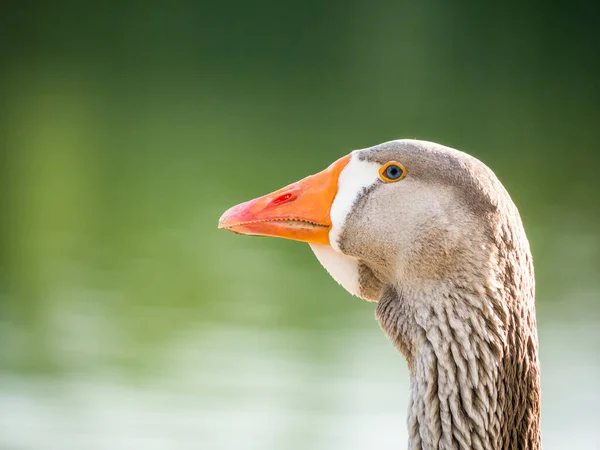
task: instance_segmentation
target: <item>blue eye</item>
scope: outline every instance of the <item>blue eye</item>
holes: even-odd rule
[[[388,166],[385,173],[388,179],[395,180],[401,177],[403,172],[401,168],[395,165],[391,165],[389,166]]]
[[[395,182],[403,179],[406,174],[404,167],[399,163],[392,161],[384,165],[379,171],[380,176],[383,181],[388,182]]]

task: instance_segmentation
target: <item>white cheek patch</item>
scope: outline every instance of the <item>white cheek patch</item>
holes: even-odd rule
[[[309,244],[314,253],[319,261],[331,276],[345,289],[352,294],[360,297],[360,288],[358,267],[358,263],[356,259],[345,255],[325,245],[315,244]]]
[[[378,181],[380,164],[372,162],[359,160],[357,152],[353,152],[350,160],[339,176],[337,193],[331,207],[330,214],[332,226],[329,234],[330,246],[314,244],[309,244],[319,261],[333,278],[345,289],[352,294],[360,297],[359,263],[357,259],[343,254],[339,247],[339,239],[346,220],[356,202],[363,191]]]
[[[330,215],[332,226],[329,235],[329,240],[332,248],[339,251],[339,239],[345,222],[355,203],[363,190],[373,185],[379,178],[379,173],[380,165],[374,162],[359,160],[356,151],[353,152],[350,160],[339,176],[337,193],[330,210]]]

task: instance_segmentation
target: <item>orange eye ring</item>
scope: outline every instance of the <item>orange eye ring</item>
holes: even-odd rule
[[[399,181],[403,179],[406,175],[406,170],[403,165],[395,161],[390,161],[381,167],[379,171],[380,178],[385,182],[390,183]]]

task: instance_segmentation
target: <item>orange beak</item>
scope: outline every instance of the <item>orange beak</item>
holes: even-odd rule
[[[219,227],[241,234],[279,237],[311,243],[329,245],[329,232],[331,228],[330,209],[337,192],[339,175],[350,159],[350,154],[336,161],[323,171],[308,177],[272,193],[235,206],[226,211],[219,220]]]

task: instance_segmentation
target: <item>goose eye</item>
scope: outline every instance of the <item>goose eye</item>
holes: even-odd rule
[[[384,182],[395,182],[401,180],[406,174],[404,167],[400,164],[396,162],[389,162],[383,166],[380,170],[380,176]]]

